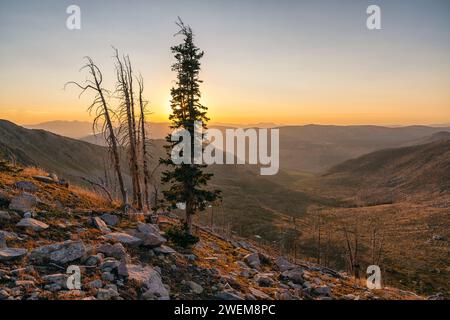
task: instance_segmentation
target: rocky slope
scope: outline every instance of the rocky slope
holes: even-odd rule
[[[160,216],[157,223],[151,224],[145,215],[138,213],[122,216],[113,205],[94,193],[73,186],[61,185],[59,180],[35,169],[14,167],[2,162],[0,166],[0,300],[37,299],[99,299],[103,300],[144,299],[350,299],[423,299],[415,294],[391,288],[369,291],[361,281],[356,281],[344,273],[299,261],[295,263],[273,255],[241,239],[225,239],[200,227],[196,228],[201,241],[189,250],[176,248],[164,238],[164,229],[178,221],[173,216]],[[73,290],[68,289],[68,266],[76,266],[81,270],[80,288]]]

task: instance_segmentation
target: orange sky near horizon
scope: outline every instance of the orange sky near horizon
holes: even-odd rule
[[[67,81],[84,81],[87,74],[79,72],[85,55],[90,55],[102,70],[106,89],[114,89],[114,67],[111,44],[130,56],[135,71],[144,77],[146,98],[150,100],[151,122],[168,121],[170,90],[176,75],[169,69],[174,60],[169,48],[182,39],[173,36],[177,29],[174,20],[178,14],[194,28],[196,44],[206,52],[202,62],[202,102],[208,107],[211,123],[250,124],[263,123],[290,124],[334,124],[339,125],[362,124],[389,125],[450,124],[450,43],[447,38],[450,27],[449,1],[436,0],[434,5],[412,1],[408,8],[400,2],[382,1],[382,30],[368,31],[366,24],[368,1],[343,0],[338,2],[300,1],[214,1],[188,3],[184,1],[134,1],[132,7],[121,1],[108,1],[108,6],[98,2],[79,0],[83,22],[81,30],[69,30],[65,27],[66,7],[63,2],[24,0],[0,3],[0,117],[22,125],[57,120],[92,120],[86,109],[94,98],[89,92],[78,99],[79,90],[75,87],[63,88]]]

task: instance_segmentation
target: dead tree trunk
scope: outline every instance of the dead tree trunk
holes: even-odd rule
[[[82,69],[87,68],[92,79],[85,82],[88,83],[83,86],[76,82],[70,82],[66,84],[73,84],[82,89],[80,96],[88,89],[96,92],[96,96],[93,102],[88,108],[89,112],[94,113],[95,117],[93,124],[93,128],[94,134],[98,132],[97,128],[101,128],[100,130],[108,144],[108,148],[112,156],[114,166],[118,180],[123,204],[126,205],[127,201],[127,196],[121,169],[118,141],[114,129],[112,117],[115,113],[110,110],[106,101],[105,94],[107,92],[102,86],[103,77],[101,72],[90,57],[86,57],[87,63]]]
[[[115,52],[117,75],[117,90],[122,101],[122,104],[120,110],[121,119],[125,118],[126,126],[126,130],[125,139],[129,148],[130,171],[132,180],[133,192],[133,202],[140,211],[143,208],[141,191],[140,186],[139,169],[137,153],[136,132],[136,128],[134,114],[134,97],[132,85],[132,73],[131,64],[128,58],[124,58],[124,62],[121,61],[116,48]]]
[[[140,126],[142,145],[142,162],[143,166],[144,188],[144,194],[145,204],[148,210],[150,210],[149,187],[149,182],[150,176],[148,160],[149,155],[148,154],[147,144],[146,127],[145,129],[146,121],[146,108],[147,102],[143,100],[143,93],[144,87],[142,75],[138,78],[139,92],[140,119]]]

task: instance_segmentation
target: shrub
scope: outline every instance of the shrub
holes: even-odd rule
[[[170,228],[166,231],[166,235],[169,240],[177,246],[184,248],[188,248],[196,244],[199,240],[200,239],[196,236],[192,235],[188,233],[188,228],[187,224],[183,224],[183,225],[174,226]]]

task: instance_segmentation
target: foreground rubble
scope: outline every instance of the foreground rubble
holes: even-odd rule
[[[177,249],[164,237],[167,226],[178,222],[174,218],[161,217],[158,224],[148,223],[144,214],[121,215],[114,208],[91,195],[74,190],[66,185],[59,184],[41,174],[32,176],[25,173],[7,174],[0,172],[0,300],[76,299],[95,300],[112,300],[135,299],[147,300],[190,299],[256,300],[261,299],[299,300],[304,299],[328,300],[333,299],[357,300],[364,299],[423,299],[415,294],[391,288],[370,291],[359,282],[344,274],[304,262],[293,262],[281,257],[274,256],[248,242],[234,239],[225,239],[202,228],[196,228],[201,241],[189,250]],[[78,267],[81,273],[79,288],[71,276]]]

